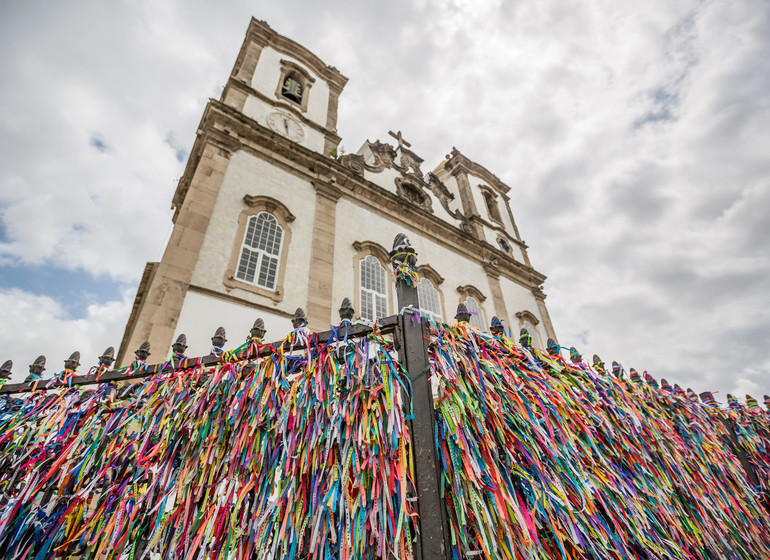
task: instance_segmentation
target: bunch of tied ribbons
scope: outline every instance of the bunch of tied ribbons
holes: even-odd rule
[[[414,491],[409,452],[407,380],[392,359],[387,341],[379,338],[322,345],[310,343],[310,350],[284,352],[278,344],[267,357],[190,371],[176,371],[129,386],[104,385],[90,392],[71,387],[0,402],[0,558],[33,560],[76,557],[84,559],[197,559],[298,558],[348,560],[412,557]]]
[[[758,484],[763,492],[768,503],[770,503],[770,454],[770,398],[766,397],[767,410],[762,410],[756,400],[747,395],[745,405],[741,404],[734,400],[731,400],[727,413],[734,429],[736,438],[741,449],[745,450],[747,458],[756,475]]]
[[[680,391],[664,390],[640,380],[624,380],[582,364],[570,365],[537,349],[515,347],[508,339],[483,333],[467,326],[443,327],[431,325],[431,376],[437,392],[437,450],[442,470],[444,496],[454,559],[699,559],[712,558],[749,559],[770,558],[770,517],[730,445],[720,409],[714,410]]]

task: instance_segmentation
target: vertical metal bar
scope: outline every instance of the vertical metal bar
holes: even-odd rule
[[[414,553],[417,560],[448,560],[451,556],[450,535],[446,515],[446,510],[441,495],[441,473],[435,446],[435,416],[429,372],[427,330],[420,320],[418,294],[414,282],[408,282],[397,274],[396,288],[399,309],[413,307],[414,313],[407,312],[400,314],[396,336],[400,337],[399,344],[399,357],[412,382],[414,419],[411,423],[411,434],[418,499],[417,506],[419,517],[419,536],[416,541]]]

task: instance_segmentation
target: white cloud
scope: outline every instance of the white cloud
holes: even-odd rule
[[[12,382],[23,381],[28,374],[28,367],[39,354],[47,357],[47,368],[44,376],[48,377],[62,370],[64,360],[77,350],[81,353],[81,373],[87,372],[89,368],[97,363],[97,359],[108,346],[118,348],[133,300],[133,294],[127,289],[121,300],[89,305],[84,318],[73,320],[58,302],[49,297],[33,294],[20,290],[0,290],[0,309],[4,310],[6,320],[0,323],[0,361],[11,359],[14,363]]]

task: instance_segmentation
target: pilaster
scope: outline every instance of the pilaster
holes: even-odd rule
[[[508,321],[509,317],[505,303],[499,279],[501,272],[491,265],[485,265],[484,268],[487,275],[489,285],[492,296],[495,314],[498,318]]]
[[[310,330],[321,331],[327,330],[332,322],[332,289],[334,269],[334,251],[336,220],[336,208],[337,200],[342,196],[342,192],[331,184],[319,180],[310,182],[316,190],[316,200],[308,288],[307,314]]]

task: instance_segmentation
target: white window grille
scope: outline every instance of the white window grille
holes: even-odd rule
[[[257,215],[249,218],[241,249],[241,253],[236,275],[237,279],[271,290],[275,290],[282,242],[283,230],[274,216],[267,212],[261,212]]]
[[[470,320],[470,324],[482,330],[487,330],[487,326],[484,324],[484,320],[481,308],[477,301],[473,297],[469,296],[464,302],[468,310],[471,314]]]
[[[440,300],[440,296],[438,291],[430,280],[426,278],[422,278],[417,286],[419,304],[421,312],[435,321],[439,322],[443,321],[443,313]]]
[[[532,337],[532,345],[538,348],[543,348],[542,344],[535,328],[528,320],[525,320],[522,325]]]
[[[376,257],[369,255],[360,260],[360,283],[361,305],[361,317],[368,320],[373,321],[387,315],[387,279],[386,272]]]

